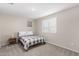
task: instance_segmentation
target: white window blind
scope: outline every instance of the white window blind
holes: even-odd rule
[[[45,32],[56,33],[56,17],[53,18],[45,20],[42,21],[42,31]]]

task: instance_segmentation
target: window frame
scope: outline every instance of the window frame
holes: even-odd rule
[[[54,17],[50,19],[45,19],[42,21],[42,31],[43,33],[56,33],[57,32],[57,18],[56,17]],[[44,24],[46,24],[47,21],[47,29],[46,29]],[[53,30],[50,30],[53,29]],[[54,21],[52,22],[52,21]],[[53,22],[55,22],[53,23]],[[51,22],[52,22],[52,23]],[[51,24],[52,24],[52,25]]]

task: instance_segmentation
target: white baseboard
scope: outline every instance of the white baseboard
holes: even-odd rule
[[[46,43],[48,43],[59,47],[62,48],[73,51],[74,52],[79,53],[79,51],[71,49],[61,46],[60,46],[57,44],[51,43],[46,41]]]
[[[8,45],[8,43],[4,43],[0,45],[0,49],[1,48]]]

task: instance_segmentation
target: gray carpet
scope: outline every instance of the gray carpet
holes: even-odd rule
[[[35,46],[31,48],[27,51],[25,51],[21,45],[16,44],[10,45],[0,48],[0,56],[78,56],[79,54],[75,52],[62,48],[58,47],[57,46],[46,43],[47,44],[36,46]]]

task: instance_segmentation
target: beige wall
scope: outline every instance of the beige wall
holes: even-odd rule
[[[22,18],[17,17],[8,15],[0,15],[0,45],[5,45],[7,43],[8,37],[9,39],[12,35],[15,36],[16,36],[16,33],[20,31],[24,31],[31,30],[34,32],[34,20],[32,24],[33,24],[33,27],[27,27],[27,21],[31,20],[30,19]]]
[[[71,9],[65,10],[63,11],[52,15],[41,18],[36,20],[37,28],[37,34],[39,34],[42,35],[40,34],[44,35],[47,41],[48,42],[52,44],[58,45],[58,46],[73,50],[74,51],[79,52],[79,7],[76,7]],[[51,17],[52,18],[56,16],[57,18],[57,33],[42,33],[42,25],[41,24],[42,20],[44,20],[48,19],[48,21]]]

